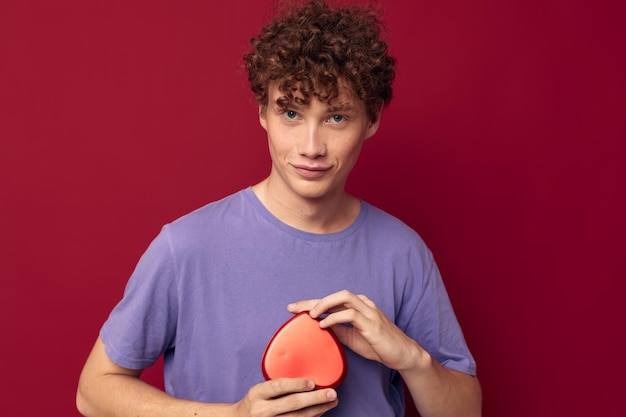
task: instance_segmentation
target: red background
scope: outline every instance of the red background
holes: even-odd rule
[[[420,232],[436,255],[467,338],[479,364],[486,416],[617,416],[623,390],[625,340],[622,301],[626,199],[626,57],[626,9],[623,1],[535,1],[383,0],[393,51],[399,62],[394,100],[383,116],[381,132],[367,143],[348,187],[352,192],[396,215]],[[120,296],[135,262],[164,222],[264,178],[269,168],[264,136],[240,66],[247,42],[266,17],[273,1],[159,1],[5,0],[0,3],[0,236],[2,397],[0,411],[6,416],[74,416],[74,393],[79,372],[103,320]]]

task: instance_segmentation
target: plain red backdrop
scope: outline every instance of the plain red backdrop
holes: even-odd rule
[[[486,416],[619,416],[623,386],[625,340],[623,307],[626,160],[626,9],[622,1],[536,1],[382,0],[398,68],[394,101],[384,113],[380,134],[368,141],[348,187],[353,193],[400,217],[420,233],[435,253],[469,344],[478,360]],[[136,261],[161,225],[195,208],[262,179],[270,168],[263,135],[240,65],[248,41],[268,15],[273,1],[156,1],[5,0],[0,3],[0,236],[2,396],[0,413],[9,416],[73,416],[76,379],[101,324],[120,296]],[[157,374],[148,372],[148,379],[159,382]]]

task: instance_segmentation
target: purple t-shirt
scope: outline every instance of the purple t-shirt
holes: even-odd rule
[[[164,353],[165,386],[168,393],[177,397],[209,402],[235,402],[241,399],[253,385],[263,381],[260,363],[265,346],[275,332],[292,315],[285,309],[288,304],[298,300],[319,298],[343,289],[366,295],[407,334],[417,341],[446,367],[475,375],[475,363],[466,345],[431,253],[416,233],[396,218],[364,202],[357,220],[343,231],[329,234],[312,234],[292,228],[273,217],[249,188],[207,205],[165,226],[141,258],[127,285],[123,298],[111,313],[100,333],[110,358],[120,366],[135,369],[149,367]],[[347,349],[348,375],[338,390],[340,405],[325,416],[402,416],[404,409],[403,389],[399,374],[376,362],[363,359]]]

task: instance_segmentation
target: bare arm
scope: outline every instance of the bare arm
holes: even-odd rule
[[[466,417],[481,417],[481,392],[480,385],[476,377],[446,368],[438,362],[420,346],[415,341],[414,353],[408,355],[412,358],[407,369],[398,369],[404,380],[418,410],[423,417],[447,417],[451,416]]]
[[[368,359],[380,362],[392,369],[398,370],[403,378],[422,417],[481,417],[481,392],[479,383],[475,377],[445,368],[414,340],[409,337],[403,332],[380,311],[373,302],[363,295],[355,295],[347,291],[340,291],[319,300],[307,300],[291,304],[288,308],[291,312],[310,311],[310,315],[315,318],[319,317],[323,314],[330,313],[320,323],[321,327],[332,328],[339,340],[355,352]],[[350,323],[353,327],[345,327],[340,324]]]
[[[138,379],[141,371],[124,368],[114,363],[105,352],[104,342],[98,338],[80,376],[76,402],[79,412],[86,417],[188,417],[216,417],[265,416],[269,417],[296,411],[302,416],[319,416],[337,405],[335,390],[314,390],[314,382],[303,379],[283,379],[261,383],[251,388],[247,395],[241,401],[232,404],[206,403],[184,400],[173,397]]]

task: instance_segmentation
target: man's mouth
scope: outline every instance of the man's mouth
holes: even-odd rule
[[[312,179],[319,178],[325,175],[330,168],[326,166],[318,166],[296,165],[292,165],[297,174],[305,178],[310,178]]]

